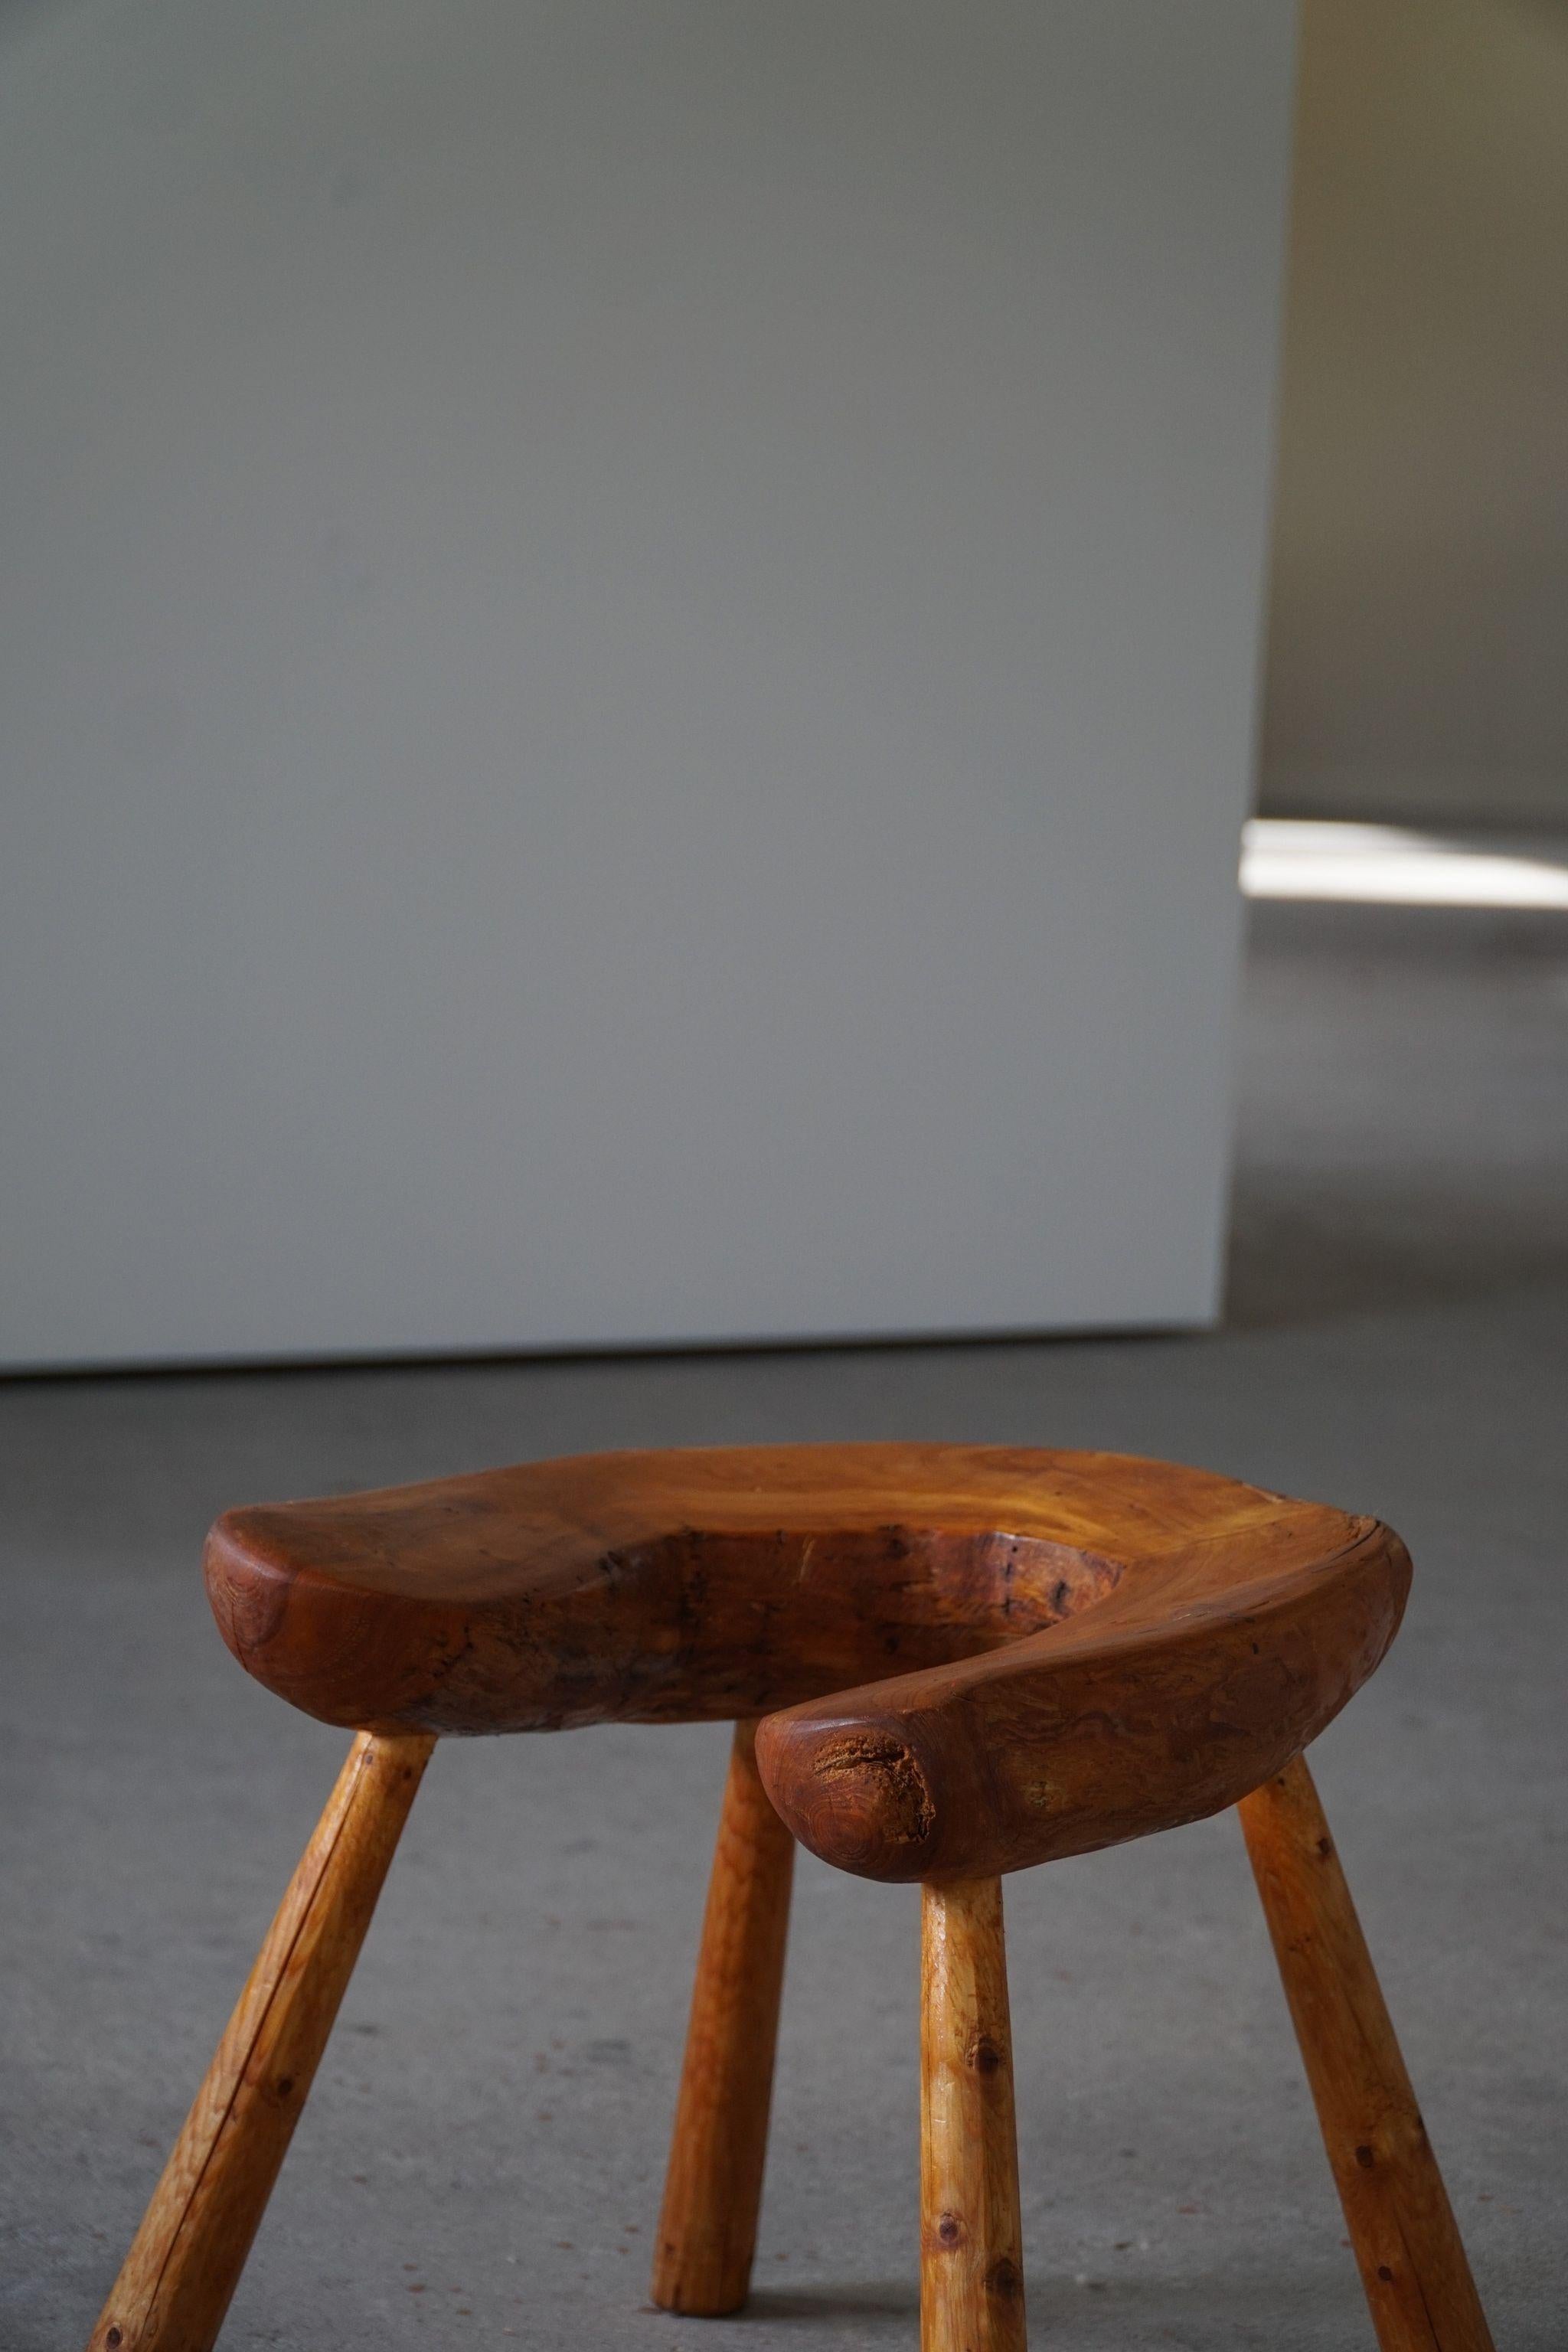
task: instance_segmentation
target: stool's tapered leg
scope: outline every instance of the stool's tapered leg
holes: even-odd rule
[[[1239,1813],[1323,2135],[1383,2352],[1493,2352],[1492,2341],[1453,2215],[1311,1777],[1301,1757],[1240,1803]]]
[[[739,2309],[747,2296],[760,2207],[795,1851],[793,1838],[773,1808],[758,1776],[751,1722],[735,1727],[705,1916],[651,2284],[652,2301],[665,2308],[691,2315],[717,2315]]]
[[[434,1740],[425,1735],[385,1738],[360,1734],[284,1897],[92,2336],[88,2352],[211,2352],[328,2037]]]
[[[921,2148],[921,2352],[1025,2352],[1026,2326],[1010,2030],[1000,1880],[922,1886]]]

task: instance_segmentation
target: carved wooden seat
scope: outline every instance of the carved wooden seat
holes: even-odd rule
[[[862,1876],[923,1881],[922,2336],[928,2352],[995,2352],[1025,2343],[1001,1874],[1238,1806],[1384,2352],[1490,2352],[1485,2320],[1301,1751],[1376,1666],[1397,1626],[1410,1576],[1404,1547],[1384,1526],[1192,1470],[1110,1455],[931,1445],[851,1445],[611,1454],[542,1463],[395,1490],[230,1512],[208,1538],[207,1587],[222,1633],[247,1669],[295,1706],[359,1734],[91,2340],[94,2352],[209,2352],[333,2020],[416,1787],[437,1737],[620,1721],[736,1721],[656,2261],[654,2299],[696,2315],[732,2311],[745,2299],[759,2206],[794,1840]]]

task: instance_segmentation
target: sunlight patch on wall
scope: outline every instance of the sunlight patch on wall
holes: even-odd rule
[[[1240,866],[1240,887],[1248,898],[1479,908],[1568,908],[1568,841],[1497,841],[1352,822],[1303,821],[1258,818],[1244,826]]]

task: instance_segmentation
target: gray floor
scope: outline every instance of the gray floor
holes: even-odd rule
[[[1100,1444],[1187,1459],[1387,1516],[1415,1552],[1416,1594],[1390,1664],[1316,1749],[1314,1760],[1503,2352],[1562,2352],[1568,2134],[1563,1995],[1564,1397],[1568,1324],[1568,925],[1531,917],[1261,908],[1249,982],[1232,1318],[1212,1338],[20,1384],[0,1391],[5,1563],[5,2068],[0,2343],[6,2352],[67,2352],[83,2338],[343,1744],[248,1685],[212,1633],[194,1571],[204,1526],[228,1501],[412,1478],[510,1457],[618,1444],[895,1434]],[[646,2308],[646,2270],[724,1740],[708,1728],[447,1745],[434,1764],[223,2342],[316,2352],[500,2343],[662,2352],[915,2342],[914,1897],[802,1869],[756,2295],[743,2319],[683,2323]],[[1223,1821],[1008,1882],[1029,2298],[1036,2341],[1072,2351],[1331,2352],[1372,2342],[1233,1822]]]

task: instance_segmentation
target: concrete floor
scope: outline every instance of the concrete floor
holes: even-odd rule
[[[68,2352],[81,2343],[344,1744],[249,1685],[211,1632],[195,1570],[204,1527],[229,1501],[408,1479],[510,1458],[607,1445],[891,1434],[1105,1445],[1190,1460],[1387,1517],[1410,1540],[1419,1572],[1406,1626],[1384,1672],[1314,1749],[1314,1762],[1503,2352],[1560,2352],[1568,2332],[1562,2228],[1568,2160],[1563,1993],[1564,1372],[1568,1339],[1568,925],[1532,917],[1262,907],[1249,982],[1232,1318],[1215,1337],[14,1384],[1,1391],[7,1683],[0,1970],[5,1988],[0,2342],[5,2352]],[[646,2273],[725,1737],[707,1727],[449,1745],[437,1755],[223,2343],[338,2352],[527,2343],[543,2352],[783,2352],[915,2343],[916,1899],[803,1866],[798,1886],[757,2291],[743,2318],[695,2324],[646,2307]],[[1030,2322],[1057,2352],[1336,2351],[1372,2342],[1234,1823],[1228,1818],[1008,1882]]]

